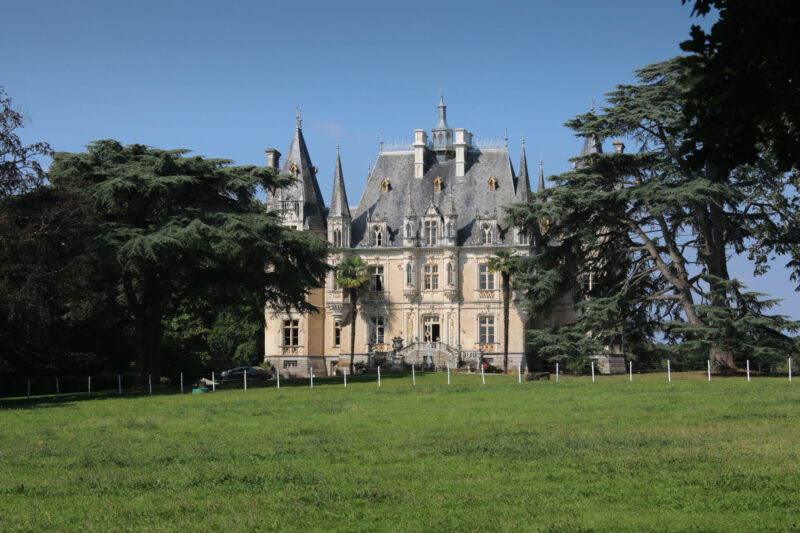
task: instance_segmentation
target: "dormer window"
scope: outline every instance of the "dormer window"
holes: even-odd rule
[[[497,180],[492,176],[491,176],[488,181],[489,190],[494,192],[497,188]]]
[[[481,227],[481,244],[493,244],[493,232],[490,224],[484,223]]]
[[[382,246],[382,228],[378,225],[372,226],[371,239],[371,246]]]
[[[433,183],[433,188],[434,192],[441,192],[442,190],[443,181],[442,181],[441,177],[436,177]]]
[[[387,179],[383,179],[381,183],[381,191],[384,193],[388,193],[390,189],[390,183]]]
[[[291,171],[293,177],[296,179],[298,174],[298,168],[294,162],[290,168],[290,172]]]
[[[438,225],[436,221],[429,221],[431,220],[425,222],[425,246],[436,246],[437,242]]]

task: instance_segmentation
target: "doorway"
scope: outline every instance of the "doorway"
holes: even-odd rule
[[[423,316],[423,322],[424,340],[427,342],[438,342],[440,339],[440,330],[439,315]]]

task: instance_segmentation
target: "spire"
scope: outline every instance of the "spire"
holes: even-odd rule
[[[302,127],[302,122],[301,111],[299,106],[296,106],[296,129],[301,131]]]
[[[438,121],[436,126],[432,131],[433,149],[437,154],[437,159],[442,163],[446,158],[446,152],[453,149],[453,131],[449,126],[446,119],[446,107],[443,100],[443,95],[440,88],[440,102],[438,106]]]
[[[337,143],[337,155],[334,178],[333,192],[330,209],[328,216],[330,218],[336,217],[347,218],[351,218],[347,200],[340,156],[340,148]]]
[[[542,193],[545,189],[545,184],[543,170],[543,163],[542,159],[540,159],[539,164],[539,175],[538,188],[537,192]]]
[[[592,134],[591,134],[585,138],[585,139],[580,155],[582,157],[595,153],[602,153],[602,142]],[[590,113],[593,114],[595,113],[595,101],[596,100],[592,99],[591,104]],[[578,165],[576,168],[580,168]]]
[[[447,123],[446,118],[446,106],[443,100],[443,93],[440,87],[440,102],[438,106],[438,120],[435,130],[445,130],[450,129]]]
[[[516,202],[529,202],[531,198],[530,188],[530,184],[525,147],[525,140],[523,135],[522,140],[521,158],[520,167],[520,174],[517,183]]]

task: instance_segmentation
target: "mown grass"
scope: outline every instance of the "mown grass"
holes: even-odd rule
[[[214,394],[62,399],[58,401],[4,400],[0,412],[0,531],[115,530],[374,530],[411,531],[432,530],[623,531],[627,530],[690,531],[796,530],[800,528],[799,385],[772,378],[701,380],[702,375],[680,375],[670,384],[663,375],[624,377],[575,378],[518,384],[515,376],[488,376],[485,387],[475,375],[455,375],[449,388],[444,374],[425,374],[412,387],[410,376],[386,377],[380,390],[372,378],[343,387],[340,380],[315,380],[315,386],[228,390]]]

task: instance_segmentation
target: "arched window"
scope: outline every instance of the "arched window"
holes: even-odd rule
[[[382,246],[382,231],[380,226],[376,225],[372,229],[372,233],[371,242],[372,246]]]
[[[410,223],[408,224],[406,224],[405,231],[406,238],[410,239],[411,238],[413,237],[412,231],[412,227]]]
[[[409,287],[413,285],[413,270],[411,264],[407,264],[406,269],[406,283]]]
[[[452,286],[453,284],[453,264],[448,262],[446,269],[446,281],[448,286]]]
[[[449,222],[447,228],[447,237],[449,238],[453,238],[455,237],[454,230],[454,226],[452,222]]]
[[[490,224],[484,223],[481,228],[481,240],[482,244],[492,244],[493,240],[493,234],[492,229]]]
[[[436,177],[433,183],[433,188],[434,192],[441,192],[442,190],[442,186],[443,182],[441,178],[442,177]]]
[[[436,221],[429,221],[431,220],[425,222],[425,246],[435,246],[437,243],[437,234],[438,226]]]
[[[390,189],[390,183],[387,179],[383,179],[381,183],[381,191],[384,193],[388,193]]]
[[[341,231],[337,228],[338,229],[334,229],[333,236],[333,242],[334,246],[340,247],[342,244]]]
[[[497,180],[492,176],[491,176],[488,181],[489,189],[491,191],[493,191],[497,189]]]

